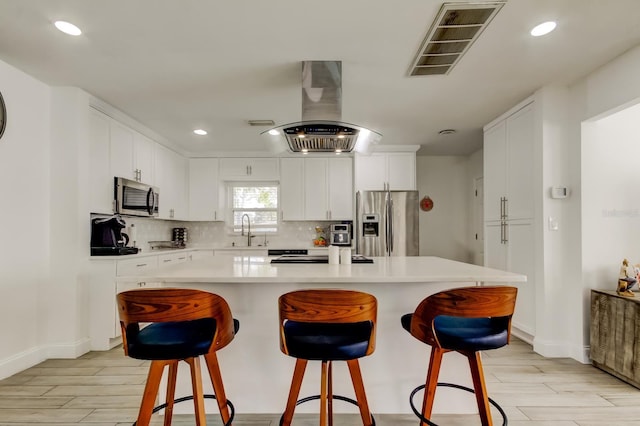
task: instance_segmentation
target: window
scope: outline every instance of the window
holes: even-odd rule
[[[276,232],[278,223],[278,188],[277,184],[271,183],[258,184],[252,183],[229,183],[229,188],[232,210],[231,208],[232,227],[234,232],[240,232],[242,228],[242,220],[245,213],[249,218],[250,224],[252,232]],[[247,228],[247,220],[245,217],[245,231]]]

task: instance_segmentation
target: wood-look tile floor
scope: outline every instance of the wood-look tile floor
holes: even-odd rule
[[[569,359],[548,359],[535,354],[527,343],[514,339],[509,346],[482,354],[489,395],[503,407],[512,426],[640,426],[640,390],[629,385],[589,365],[584,365]],[[125,357],[120,347],[106,352],[91,352],[75,360],[51,359],[0,382],[0,426],[31,425],[35,424],[56,426],[69,425],[102,426],[131,425],[135,420],[147,373],[147,363]],[[278,426],[280,415],[238,414],[233,424],[237,426]],[[433,420],[441,426],[472,426],[481,424],[476,416],[462,415],[436,415]],[[373,412],[378,426],[417,426],[420,422],[412,415],[377,415]],[[335,419],[335,426],[361,426],[358,415],[340,414]],[[293,426],[314,426],[318,424],[316,415],[299,414],[294,417]],[[176,415],[172,424],[178,426],[194,425],[192,416]],[[218,415],[209,415],[207,424],[218,426],[222,424]],[[495,424],[501,425],[499,413],[493,412]],[[154,416],[153,425],[163,424],[160,416]],[[426,370],[426,363],[415,368]]]

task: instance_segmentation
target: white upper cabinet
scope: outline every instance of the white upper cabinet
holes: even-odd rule
[[[224,219],[221,209],[219,209],[219,160],[216,158],[193,158],[189,160],[189,218],[193,221],[218,221]]]
[[[113,176],[136,180],[137,175],[135,171],[134,160],[134,131],[131,129],[113,120],[110,120],[110,151],[111,171]]]
[[[292,220],[296,220],[300,221],[305,219],[304,214],[304,195],[305,191],[304,168],[304,158],[280,158],[280,200],[281,220],[285,221]]]
[[[154,155],[156,142],[145,136],[136,132],[134,135],[134,174],[137,178],[138,181],[151,185],[155,185],[155,166]]]
[[[524,219],[531,219],[534,215],[533,164],[534,148],[534,118],[533,105],[530,103],[485,130],[484,139],[484,199],[485,221]]]
[[[122,177],[152,185],[155,183],[154,178],[154,158],[153,158],[155,142],[145,136],[110,118],[110,153],[111,171],[113,176]]]
[[[110,143],[109,145],[110,125],[110,119],[105,115],[90,109],[89,121],[90,167],[91,172],[89,175],[91,180],[90,203],[90,212],[97,213],[109,214],[113,212],[114,187],[114,177],[110,170],[109,157]]]
[[[355,191],[372,190],[383,190],[387,188],[394,190],[416,190],[416,157],[414,152],[402,152],[400,153],[374,153],[370,155],[362,155],[356,154],[355,159]]]
[[[156,144],[156,185],[159,189],[160,193],[159,200],[159,217],[163,219],[185,220],[189,220],[188,206],[188,163],[187,159],[162,145]]]
[[[304,158],[304,183],[305,187],[304,200],[305,220],[353,220],[353,168],[351,158],[343,157],[341,158]]]
[[[330,158],[328,161],[328,176],[329,198],[329,211],[331,220],[353,220],[353,200],[354,196],[353,185],[353,163],[351,158],[344,157],[342,158]]]
[[[220,180],[250,180],[254,181],[279,180],[278,158],[222,158],[220,161]]]
[[[330,220],[329,206],[328,169],[328,160],[325,158],[306,158],[304,161],[304,179],[305,191],[304,202],[305,218],[308,220]]]

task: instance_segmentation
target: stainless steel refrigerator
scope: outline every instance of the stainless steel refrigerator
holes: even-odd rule
[[[415,256],[419,255],[418,191],[358,191],[356,195],[356,227],[355,231],[356,247],[356,252],[365,256]]]

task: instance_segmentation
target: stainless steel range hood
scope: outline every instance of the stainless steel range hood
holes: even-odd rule
[[[373,144],[378,143],[381,138],[380,134],[363,127],[341,121],[342,117],[342,72],[341,61],[303,61],[302,66],[302,120],[273,128],[261,134],[269,137],[272,150],[281,152],[288,149],[292,152],[308,153],[319,152],[323,153],[332,152],[368,152]]]

